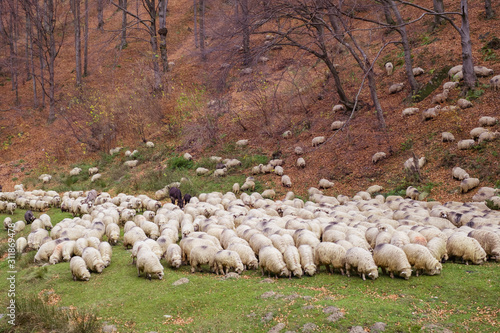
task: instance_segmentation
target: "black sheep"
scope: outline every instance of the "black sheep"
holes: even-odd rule
[[[35,219],[35,217],[32,211],[31,210],[27,210],[24,216],[25,220],[27,224],[31,224]]]
[[[173,204],[177,204],[180,208],[183,208],[183,200],[182,196],[181,191],[180,189],[176,187],[173,187],[169,189],[169,194],[171,201]]]
[[[188,204],[190,201],[192,197],[190,194],[185,194],[184,197],[184,205]]]

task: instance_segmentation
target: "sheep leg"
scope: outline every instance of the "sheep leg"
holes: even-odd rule
[[[264,274],[264,267],[261,267],[262,275],[261,275],[263,278]]]
[[[394,277],[394,275],[392,271],[391,270],[390,275],[391,279],[395,278]]]
[[[366,274],[362,273],[362,277],[363,281],[366,281],[365,275]]]
[[[343,268],[340,268],[341,275],[345,275],[344,270]]]

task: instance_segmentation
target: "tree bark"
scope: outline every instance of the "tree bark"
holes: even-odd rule
[[[251,59],[250,54],[250,38],[249,17],[249,13],[248,0],[240,0],[241,12],[241,20],[240,24],[242,25],[243,49],[243,54],[244,56],[243,63],[245,66],[250,64]]]
[[[97,16],[98,22],[97,29],[101,31],[103,31],[104,23],[103,15],[104,5],[104,1],[106,0],[97,0]]]
[[[28,53],[29,71],[29,76],[32,80],[33,86],[33,95],[34,105],[33,103],[34,108],[38,108],[38,101],[37,90],[36,79],[34,78],[35,74],[34,60],[33,49],[33,37],[31,20],[30,15],[28,11],[26,11],[26,25],[27,41],[27,45],[26,45]]]
[[[49,36],[49,60],[48,64],[49,76],[49,111],[48,122],[51,123],[56,120],[55,119],[55,65],[56,51],[55,38],[54,34],[56,18],[55,17],[55,11],[54,0],[46,0],[47,8],[47,23],[50,29],[46,32]]]
[[[129,0],[120,0],[120,7],[123,8],[122,13],[122,24],[121,37],[121,41],[119,47],[119,49],[124,49],[127,45],[126,37],[127,25],[127,1]]]
[[[489,19],[493,18],[494,14],[494,12],[492,8],[491,1],[492,0],[485,0],[485,15],[487,19]]]
[[[444,13],[444,5],[443,0],[433,0],[433,7],[435,12],[438,13]],[[433,31],[435,29],[442,23],[443,19],[442,17],[438,15],[434,15]]]
[[[383,10],[386,22],[389,25],[395,25],[396,22],[393,20],[390,9],[388,5],[385,1],[382,1],[381,5],[382,5]]]
[[[474,89],[477,79],[476,75],[474,71],[474,67],[472,55],[472,45],[470,37],[470,32],[468,12],[468,4],[467,0],[461,0],[462,22],[461,27],[459,32],[461,36],[462,57],[463,63],[463,68],[464,82],[465,84],[463,94],[464,94],[469,90]]]
[[[159,0],[159,28],[158,33],[160,36],[160,52],[162,60],[162,64],[163,72],[168,72],[168,63],[167,48],[166,37],[168,31],[166,27],[166,14],[167,10],[168,0]]]
[[[198,33],[197,12],[198,12],[197,5],[197,1],[195,0],[193,0],[193,4],[194,26],[194,31],[193,29],[194,34],[194,38],[195,48],[198,48],[199,45],[198,40]]]
[[[88,0],[85,0],[85,16],[84,37],[84,48],[83,75],[85,78],[88,74],[88,46],[89,28],[88,30],[89,24],[89,11]]]
[[[11,69],[12,89],[15,93],[15,104],[19,106],[20,100],[19,101],[18,79],[19,73],[17,61],[18,56],[17,43],[17,24],[18,19],[17,14],[17,10],[15,6],[16,2],[11,4],[12,8],[11,7],[10,20],[10,34],[8,37],[8,41],[10,49],[10,63]]]
[[[146,5],[149,16],[149,20],[150,24],[149,29],[150,39],[150,43],[152,50],[152,57],[154,76],[154,84],[153,89],[156,91],[160,91],[161,87],[161,78],[158,60],[158,48],[156,30],[156,16],[157,16],[155,0],[143,0]]]
[[[81,87],[82,74],[82,70],[81,47],[81,39],[80,16],[80,0],[72,0],[71,2],[74,19],[75,41],[75,59],[76,85]]]
[[[201,56],[202,60],[205,61],[207,59],[205,51],[205,25],[205,0],[200,0],[200,7],[201,11],[200,15],[199,36],[199,41]]]

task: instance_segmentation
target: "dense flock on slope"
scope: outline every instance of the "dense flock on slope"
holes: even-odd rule
[[[481,188],[474,198],[477,202],[464,203],[456,202],[428,202],[416,200],[416,188],[408,187],[407,197],[377,195],[383,188],[375,184],[351,198],[345,195],[327,196],[318,188],[309,188],[309,201],[304,202],[289,191],[284,199],[273,201],[275,194],[267,192],[270,199],[259,193],[203,193],[178,206],[170,202],[164,203],[144,195],[132,196],[121,193],[114,197],[105,192],[98,194],[95,190],[66,192],[61,197],[52,191],[24,191],[20,185],[14,192],[0,192],[0,199],[18,202],[42,201],[73,213],[74,218],[67,218],[53,226],[50,217],[45,213],[36,218],[30,209],[25,213],[25,221],[13,222],[8,216],[4,221],[4,228],[13,227],[16,232],[22,231],[27,225],[32,229],[27,238],[18,237],[16,241],[17,252],[36,251],[35,262],[53,264],[69,260],[71,273],[75,280],[89,280],[91,272],[100,273],[112,262],[112,248],[118,244],[131,249],[132,262],[136,265],[139,276],[163,278],[165,266],[175,270],[182,265],[190,265],[193,273],[201,271],[204,264],[215,274],[241,273],[245,269],[261,269],[262,274],[287,277],[319,274],[321,266],[325,266],[328,273],[353,274],[374,279],[378,277],[380,268],[383,273],[408,279],[413,275],[425,274],[430,275],[441,274],[443,261],[455,259],[465,263],[480,264],[489,259],[500,261],[500,211],[490,210],[483,201],[499,194],[497,189]],[[459,170],[455,170],[457,178],[466,176]]]

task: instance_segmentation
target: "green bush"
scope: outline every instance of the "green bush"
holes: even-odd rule
[[[188,160],[181,156],[178,157],[173,157],[168,161],[168,165],[169,169],[173,170],[180,169],[191,169],[195,166],[192,160]]]

